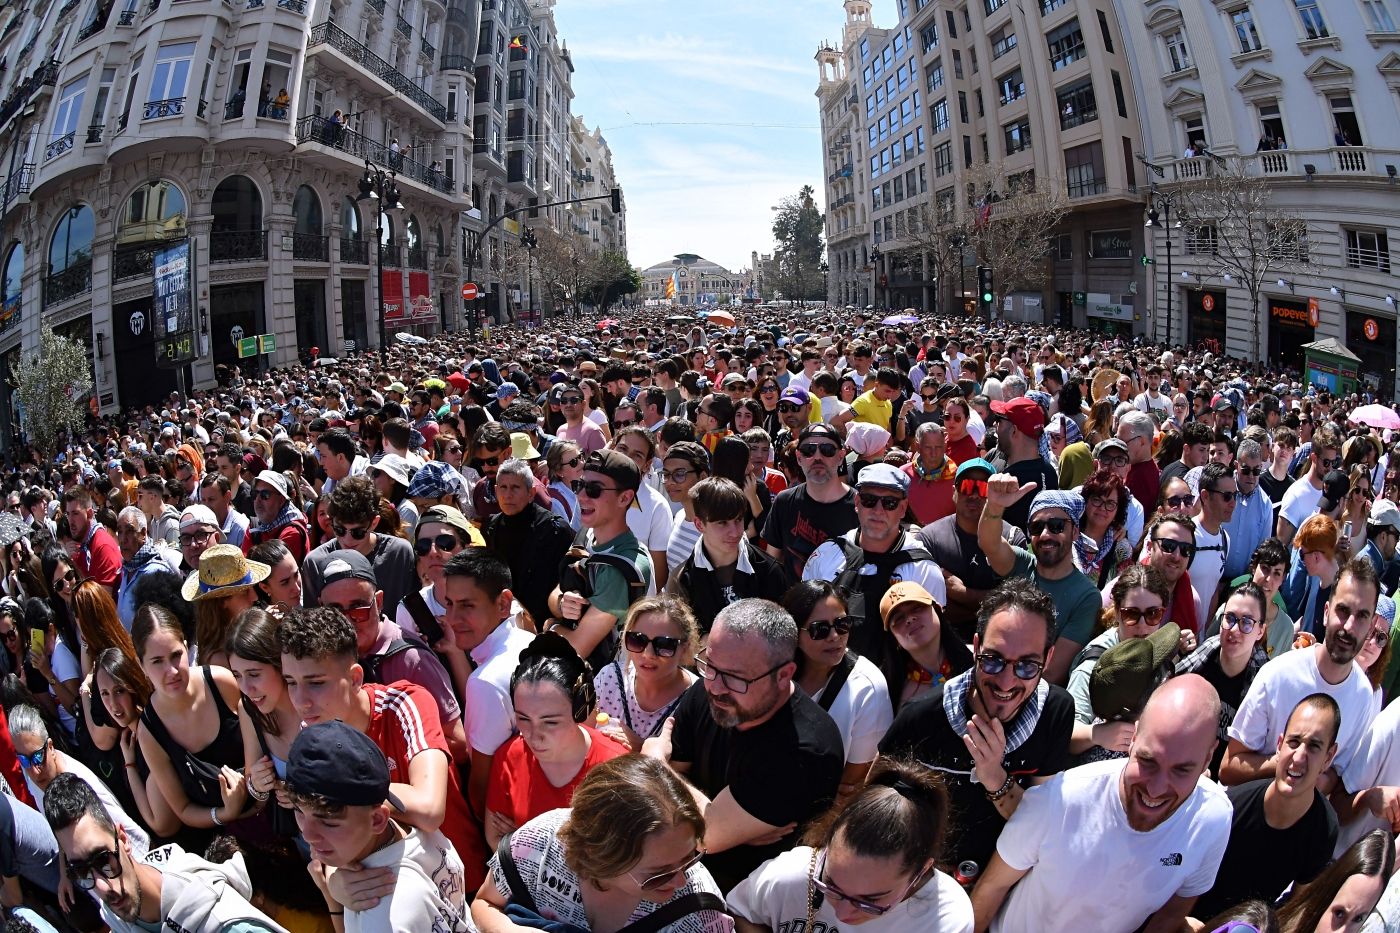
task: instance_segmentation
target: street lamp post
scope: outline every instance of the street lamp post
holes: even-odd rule
[[[1166,318],[1166,342],[1169,346],[1173,345],[1173,313],[1175,282],[1173,277],[1172,262],[1173,255],[1171,210],[1173,205],[1174,195],[1157,191],[1154,185],[1149,194],[1149,209],[1145,226],[1149,229],[1164,229],[1166,233],[1166,259],[1167,293]],[[1155,284],[1156,278],[1154,269],[1153,278],[1153,289],[1155,294]],[[1179,227],[1181,223],[1179,218],[1175,225]]]
[[[521,244],[527,251],[527,275],[529,291],[529,302],[527,314],[530,320],[534,321],[535,307],[535,297],[533,273],[534,251],[539,245],[533,229],[527,228],[521,232]]]
[[[957,260],[959,275],[959,286],[958,305],[959,313],[965,313],[966,304],[965,287],[965,251],[967,240],[963,234],[957,233],[950,238],[950,243],[957,251]]]
[[[395,174],[392,170],[386,171],[367,159],[364,175],[360,181],[357,202],[370,202],[375,209],[376,225],[378,331],[382,369],[387,369],[387,341],[384,290],[383,256],[384,222],[388,211],[399,212],[403,210],[395,180]]]
[[[872,265],[872,302],[878,310],[882,305],[879,292],[880,282],[880,260],[883,256],[877,246],[872,246],[869,253],[869,259]]]

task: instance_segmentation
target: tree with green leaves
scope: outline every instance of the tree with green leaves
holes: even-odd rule
[[[22,355],[14,373],[17,396],[21,410],[22,426],[29,442],[43,458],[58,453],[58,443],[65,433],[71,436],[83,428],[87,416],[83,400],[93,388],[91,365],[87,350],[82,343],[46,330],[40,334],[40,348],[37,354]]]
[[[813,188],[807,184],[795,195],[784,198],[777,206],[772,229],[776,245],[771,283],[784,299],[800,301],[825,298],[825,282],[822,267],[824,216],[815,205]]]

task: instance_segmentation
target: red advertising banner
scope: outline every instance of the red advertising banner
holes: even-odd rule
[[[401,270],[383,270],[382,275],[382,284],[385,313],[385,320],[401,320],[405,315],[405,304],[403,298],[403,284]]]
[[[409,277],[410,314],[415,317],[433,317],[433,302],[430,296],[430,289],[429,274],[424,271],[411,271]]]

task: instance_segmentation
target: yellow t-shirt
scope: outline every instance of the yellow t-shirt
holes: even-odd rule
[[[873,389],[862,394],[856,398],[852,405],[855,415],[853,421],[871,423],[887,431],[891,430],[891,422],[893,414],[892,402],[878,400]]]

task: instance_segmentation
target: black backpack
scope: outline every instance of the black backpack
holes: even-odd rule
[[[566,553],[560,570],[559,589],[561,593],[574,592],[591,601],[595,588],[597,570],[602,567],[611,567],[621,574],[627,585],[629,607],[647,594],[647,583],[632,561],[618,555],[603,553],[588,553],[577,544]],[[616,655],[618,646],[618,633],[622,620],[618,618],[618,624],[608,636],[601,641],[586,660],[598,671]],[[570,629],[576,628],[577,621],[558,619],[556,623]]]
[[[860,574],[861,569],[872,561],[860,546],[841,536],[833,539],[842,550],[846,563],[833,583],[847,595],[847,610],[849,615],[861,621],[852,631],[848,645],[850,650],[869,658],[879,667],[885,655],[885,633],[879,610],[880,601],[890,586],[890,580],[895,568],[907,563],[933,559],[932,554],[920,546],[876,556],[877,573],[871,574]]]

